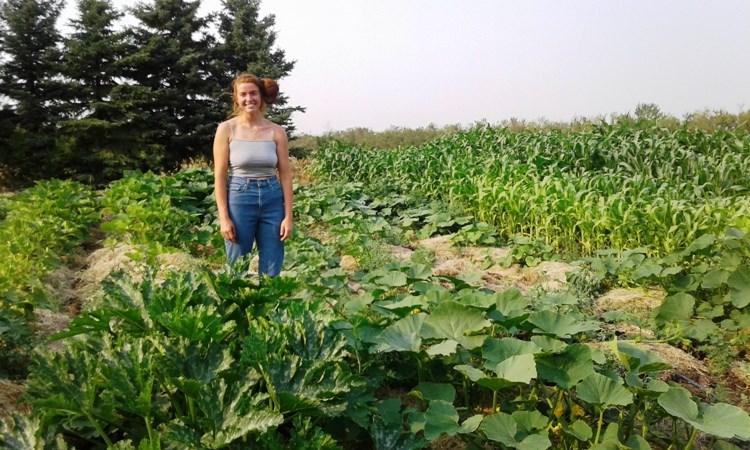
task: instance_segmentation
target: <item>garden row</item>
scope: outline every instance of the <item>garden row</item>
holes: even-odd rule
[[[223,265],[210,190],[210,170],[190,170],[166,177],[134,173],[111,185],[97,200],[108,244],[129,243],[142,269],[137,277],[125,272],[112,273],[67,330],[57,336],[61,350],[36,352],[28,380],[27,401],[34,407],[31,415],[15,416],[2,426],[2,443],[8,448],[220,449],[261,448],[335,449],[340,448],[411,449],[452,437],[469,448],[630,448],[693,447],[699,434],[718,448],[738,448],[731,443],[750,440],[750,415],[726,403],[706,404],[681,387],[668,384],[662,375],[669,367],[654,354],[626,341],[594,346],[613,337],[602,332],[603,319],[591,315],[589,299],[579,291],[522,293],[515,289],[493,292],[479,286],[469,274],[452,277],[434,274],[429,265],[415,261],[394,261],[384,251],[387,246],[450,232],[455,243],[493,245],[501,238],[490,227],[469,215],[382,186],[374,197],[356,183],[296,187],[297,229],[288,246],[284,277],[265,281],[247,275],[248,260],[232,269]],[[602,288],[635,271],[656,280],[671,276],[678,264],[710,258],[717,245],[746,253],[748,239],[739,232],[726,237],[703,238],[684,250],[682,260],[651,259],[644,253],[613,253],[581,261],[581,272],[597,274],[593,282]],[[197,264],[170,272],[156,268],[157,255],[177,251],[191,253]],[[667,333],[680,317],[673,316],[673,306],[682,301],[667,299],[653,326]],[[715,289],[735,289],[734,266],[743,256],[735,256],[723,266],[729,275],[715,274]],[[501,264],[530,259],[541,246],[532,246]],[[359,269],[347,272],[340,265],[343,255],[357,258]]]

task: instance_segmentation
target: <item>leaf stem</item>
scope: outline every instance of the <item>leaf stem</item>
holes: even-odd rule
[[[604,408],[600,407],[596,407],[599,409],[599,417],[597,425],[597,430],[594,442],[594,444],[598,444],[603,423]]]
[[[108,448],[113,446],[113,444],[96,419],[89,413],[85,412],[86,417],[95,428],[97,432],[107,444]]]
[[[696,438],[698,429],[697,428],[693,428],[693,430],[691,434],[688,442],[684,448],[684,450],[688,450],[692,449],[695,439]]]
[[[197,420],[195,408],[195,403],[193,398],[189,396],[186,396],[187,403],[189,415],[191,420],[194,425],[197,424]]]
[[[467,378],[468,378],[465,374],[463,377],[463,390],[465,406],[466,406],[468,412],[471,414],[472,410],[469,399],[469,384]]]

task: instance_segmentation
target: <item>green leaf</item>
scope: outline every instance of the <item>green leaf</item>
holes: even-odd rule
[[[518,411],[511,415],[500,413],[490,415],[485,418],[479,429],[484,432],[488,439],[519,450],[543,450],[548,448],[552,445],[547,435],[544,431],[534,432],[536,426],[543,422],[546,429],[547,420],[538,411],[528,412],[522,412]],[[541,419],[534,419],[534,413],[541,417]]]
[[[535,359],[533,354],[524,354],[522,355],[512,356],[501,362],[494,368],[495,372],[499,378],[513,382],[529,384],[531,380],[537,376]]]
[[[582,332],[595,330],[599,328],[598,322],[594,321],[581,321],[569,315],[564,315],[548,310],[533,312],[527,320],[531,323],[537,326],[536,332],[544,334],[552,334],[559,338],[570,338],[574,334]]]
[[[618,438],[619,427],[617,423],[611,422],[607,427],[600,443],[592,446],[589,450],[622,450],[623,447]]]
[[[451,340],[445,340],[426,349],[426,353],[430,356],[434,357],[439,356],[449,356],[455,354],[457,350],[458,342]]]
[[[478,414],[468,418],[462,423],[459,431],[458,432],[462,434],[466,434],[475,432],[481,424],[484,419],[484,415]]]
[[[425,421],[424,432],[425,438],[430,441],[434,441],[443,435],[454,436],[460,429],[458,422],[459,416],[454,406],[449,402],[442,400],[434,400],[430,402],[429,407],[424,416]]]
[[[716,243],[716,236],[712,234],[708,233],[702,235],[691,243],[684,251],[688,254],[696,253],[708,249]]]
[[[407,316],[393,323],[384,329],[378,340],[380,343],[372,348],[371,351],[384,353],[394,351],[420,352],[422,340],[419,334],[423,324],[427,316],[424,312]]]
[[[632,276],[633,280],[641,280],[641,279],[659,276],[662,270],[661,265],[655,263],[650,261],[645,261],[640,264],[638,268],[633,272]]]
[[[465,348],[470,350],[481,345],[485,339],[486,335],[468,335],[469,333],[478,332],[492,325],[480,311],[459,304],[452,301],[445,301],[434,310],[424,322],[421,332],[422,338],[449,339],[454,340]]]
[[[402,310],[407,311],[411,311],[416,308],[421,308],[425,305],[425,301],[421,297],[417,296],[411,296],[411,295],[397,301],[390,302],[386,301],[382,301],[378,303],[378,306],[393,311]]]
[[[631,449],[636,450],[652,450],[652,448],[646,440],[640,436],[636,435],[631,435],[626,442],[626,446]]]
[[[418,393],[421,398],[430,401],[441,400],[450,403],[454,401],[456,393],[455,389],[452,384],[440,383],[420,382],[412,391],[412,393]]]
[[[723,438],[736,438],[744,440],[750,440],[750,416],[740,408],[723,403],[712,405],[704,405],[700,408],[692,399],[690,394],[686,389],[679,387],[672,387],[658,398],[658,403],[668,413],[685,421],[699,430]]]
[[[383,276],[376,279],[375,283],[381,286],[391,287],[392,288],[406,286],[407,284],[407,278],[405,274],[399,271],[390,271]]]
[[[692,295],[685,293],[679,293],[665,298],[663,302],[657,311],[654,321],[658,326],[673,322],[689,321],[692,316],[695,303],[695,299]]]
[[[496,302],[496,311],[500,313],[505,318],[512,318],[520,316],[524,314],[528,304],[519,290],[515,288],[511,288],[502,292],[496,293],[493,296]]]
[[[549,354],[536,354],[536,358],[538,377],[539,379],[552,382],[565,389],[570,389],[582,380],[594,372],[594,368],[590,349],[587,345],[581,344],[573,344],[568,346],[559,353]]]
[[[750,304],[750,264],[746,264],[736,268],[727,280],[727,284],[732,288],[730,295],[732,300],[732,304],[739,309],[743,308],[749,304]]]
[[[512,356],[541,352],[541,348],[533,342],[525,341],[515,338],[504,338],[500,339],[492,338],[485,341],[482,347],[482,357],[486,360],[485,364],[487,368],[492,368],[503,361]]]
[[[458,371],[467,377],[471,380],[475,382],[483,378],[486,378],[487,376],[483,371],[472,366],[466,365],[457,365],[453,368]]]
[[[657,354],[651,351],[639,348],[631,343],[621,341],[617,341],[614,349],[619,359],[627,371],[632,372],[638,375],[656,371],[668,370],[672,367],[663,361]]]
[[[727,282],[729,276],[729,272],[720,268],[716,268],[711,270],[705,274],[701,283],[701,287],[705,289],[714,289],[718,288]]]
[[[592,404],[601,405],[605,408],[614,405],[626,406],[633,402],[633,397],[632,393],[623,387],[621,378],[616,381],[598,373],[592,373],[576,386],[576,393],[578,398]]]
[[[534,343],[541,348],[542,351],[547,352],[552,352],[554,353],[559,352],[565,348],[568,344],[562,341],[552,338],[548,336],[540,335],[535,335],[530,338],[530,341]]]
[[[565,433],[569,434],[582,441],[587,441],[593,436],[593,432],[590,426],[585,422],[581,420],[575,420],[572,424],[568,425],[564,424],[562,428]]]

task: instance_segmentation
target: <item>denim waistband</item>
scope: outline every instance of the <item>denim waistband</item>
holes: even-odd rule
[[[228,182],[232,183],[232,180],[239,181],[245,183],[245,185],[255,185],[259,187],[269,186],[279,181],[276,175],[271,177],[262,179],[237,176],[233,175],[229,177]]]

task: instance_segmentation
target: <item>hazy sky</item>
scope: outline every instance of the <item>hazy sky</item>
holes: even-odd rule
[[[697,1],[633,0],[525,0],[266,0],[261,3],[262,15],[275,14],[278,45],[296,65],[290,76],[279,81],[291,104],[307,107],[307,112],[293,116],[299,132],[317,133],[361,126],[380,131],[391,126],[414,127],[460,123],[465,125],[484,120],[493,123],[509,118],[563,120],[632,111],[639,102],[656,103],[666,112],[677,116],[709,108],[734,112],[750,108],[750,0]],[[219,10],[220,0],[202,0],[202,11]]]

